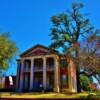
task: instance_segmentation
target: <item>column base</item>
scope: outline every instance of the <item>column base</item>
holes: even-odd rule
[[[18,92],[22,92],[24,90],[20,89],[15,90]]]
[[[29,91],[33,91],[33,88],[29,88]]]
[[[60,93],[60,88],[58,87],[56,88],[54,88],[54,92],[59,93]]]

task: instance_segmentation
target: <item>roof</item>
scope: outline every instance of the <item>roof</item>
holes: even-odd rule
[[[22,57],[26,55],[30,52],[33,52],[31,51],[39,47],[40,48],[42,48],[46,50],[48,54],[49,53],[53,53],[57,54],[59,53],[55,50],[45,46],[38,44],[29,49],[25,51],[21,54],[20,53],[20,57]]]

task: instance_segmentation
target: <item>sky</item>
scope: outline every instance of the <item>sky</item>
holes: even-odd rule
[[[50,34],[50,29],[52,26],[51,21],[51,17],[54,15],[64,12],[68,9],[70,8],[72,2],[75,1],[79,1],[83,2],[85,6],[84,11],[85,13],[89,13],[89,15],[91,22],[95,27],[100,29],[100,0],[0,0],[0,32],[9,32],[11,36],[11,39],[16,42],[17,46],[19,49],[19,54],[28,49],[34,45],[38,44],[42,44],[46,46],[47,46],[51,43],[50,38],[48,35]],[[7,75],[15,75],[16,73],[17,65],[15,59],[10,65],[9,69],[6,72]]]

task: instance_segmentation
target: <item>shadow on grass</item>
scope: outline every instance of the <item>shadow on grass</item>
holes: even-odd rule
[[[100,94],[97,94],[95,95],[91,93],[90,93],[86,96],[80,96],[80,98],[93,98],[95,100],[96,99],[100,99]]]

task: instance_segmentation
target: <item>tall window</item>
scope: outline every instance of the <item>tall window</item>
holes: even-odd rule
[[[66,59],[62,59],[60,62],[60,66],[61,70],[60,68],[61,72],[61,88],[63,89],[64,88],[68,88],[68,64]]]
[[[61,74],[61,87],[63,88],[67,88],[68,86],[68,75],[63,74],[62,76]]]

